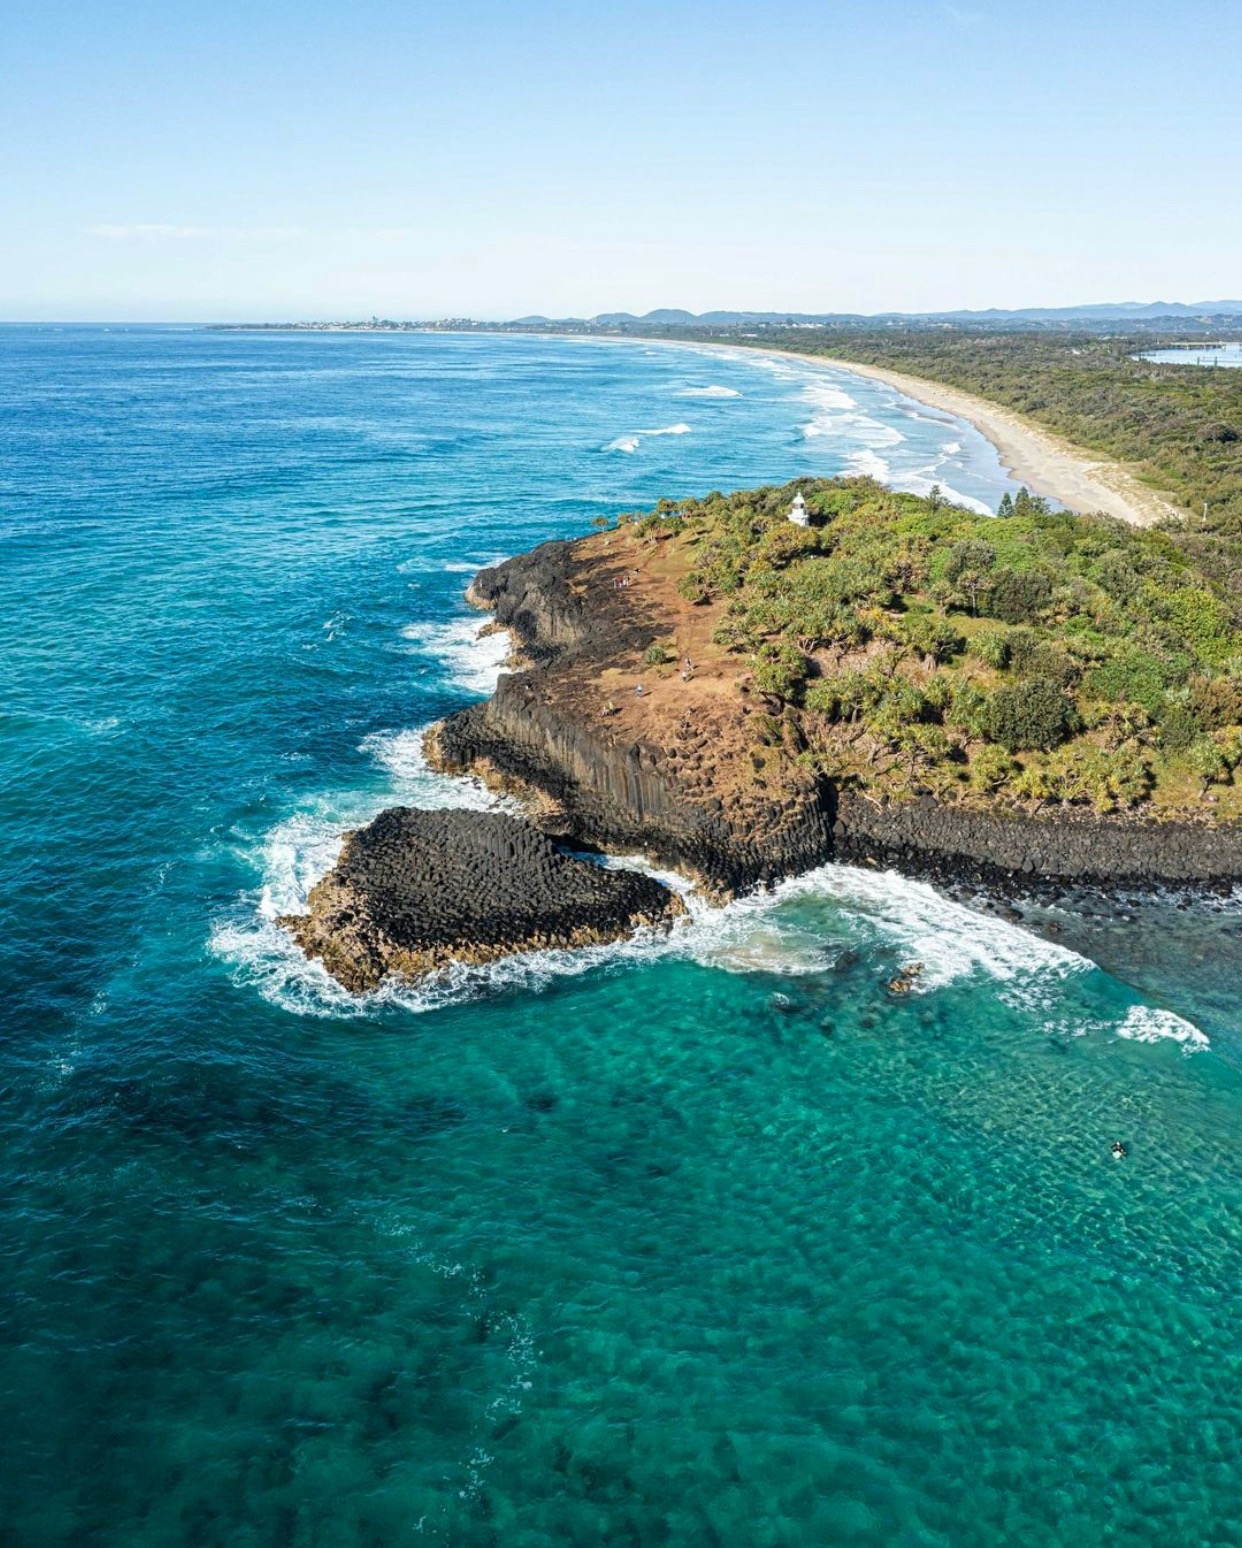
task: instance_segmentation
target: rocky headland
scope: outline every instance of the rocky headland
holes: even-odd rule
[[[365,827],[347,836],[337,865],[310,891],[307,914],[281,919],[302,948],[351,991],[373,990],[389,973],[416,980],[457,963],[482,964],[519,951],[601,944],[624,938],[642,926],[667,928],[685,908],[679,896],[646,874],[602,866],[566,853],[528,823],[506,814],[460,810],[426,810],[398,807],[384,811]]]
[[[892,868],[914,877],[1022,894],[1065,883],[1139,888],[1166,885],[1223,885],[1242,876],[1242,828],[1237,823],[1124,813],[1109,816],[1075,805],[1031,813],[981,798],[950,802],[916,789],[900,800],[824,769],[810,716],[762,691],[745,662],[713,643],[722,608],[687,602],[676,585],[684,570],[669,544],[640,540],[625,527],[573,542],[553,542],[478,574],[468,595],[514,637],[516,670],[502,677],[492,698],[451,716],[428,733],[427,756],[441,771],[479,774],[492,786],[523,798],[533,822],[560,841],[641,852],[694,877],[717,897],[726,897],[833,860]]]
[[[832,861],[888,868],[947,887],[1015,897],[1073,886],[1229,888],[1242,870],[1242,689],[1224,658],[1242,660],[1242,639],[1218,595],[1190,590],[1158,538],[1125,537],[1118,525],[1035,510],[971,530],[982,518],[858,480],[806,484],[814,505],[791,505],[794,487],[662,506],[581,540],[551,542],[476,575],[467,597],[513,640],[510,666],[490,698],[446,718],[425,739],[430,765],[449,774],[471,773],[522,803],[526,820],[487,812],[392,809],[347,838],[338,864],[311,892],[307,914],[283,920],[304,950],[353,991],[373,988],[390,972],[412,978],[527,950],[618,940],[642,925],[667,926],[684,905],[653,878],[576,859],[568,850],[635,851],[690,876],[720,900]],[[1136,658],[1130,635],[1170,600],[1175,604]],[[1150,691],[1150,669],[1176,670],[1181,649],[1184,686]],[[1148,705],[1101,691],[1114,681],[1136,682]],[[1186,658],[1179,617],[1208,644]],[[1135,602],[1135,566],[1147,566],[1147,591]],[[1037,569],[1026,565],[1027,549],[1044,544]]]

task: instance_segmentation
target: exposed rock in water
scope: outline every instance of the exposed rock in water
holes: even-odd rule
[[[508,815],[461,810],[427,811],[399,806],[383,812],[367,826],[347,836],[337,866],[310,891],[308,914],[281,918],[308,956],[319,959],[333,976],[352,992],[373,989],[390,973],[417,979],[455,962],[484,963],[519,951],[605,943],[624,938],[643,925],[666,927],[685,909],[680,897],[652,878],[634,871],[609,869],[568,855],[528,823]]]

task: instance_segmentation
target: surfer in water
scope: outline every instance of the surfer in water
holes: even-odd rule
[[[1128,1153],[1128,1148],[1125,1143],[1119,1140],[1114,1140],[1111,1145],[1110,1149],[1113,1159],[1118,1161],[1127,1157]]]

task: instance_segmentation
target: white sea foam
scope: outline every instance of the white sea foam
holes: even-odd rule
[[[721,385],[711,385],[700,387],[691,387],[680,390],[676,395],[680,397],[710,399],[728,399],[742,397],[741,391]]]
[[[358,748],[388,775],[384,789],[323,796],[278,824],[241,857],[259,875],[258,885],[213,923],[209,945],[213,953],[231,966],[236,983],[255,988],[264,998],[296,1014],[335,1015],[371,1014],[371,1002],[388,1003],[383,997],[360,1000],[337,984],[318,963],[309,961],[276,921],[281,915],[304,913],[311,888],[336,862],[346,833],[370,821],[382,808],[397,803],[428,809],[516,810],[514,802],[490,792],[477,778],[441,775],[428,767],[422,748],[425,728],[377,731],[365,737]],[[451,984],[419,992],[410,1008],[427,1009],[452,999]]]
[[[1090,969],[1090,962],[1076,953],[995,918],[977,913],[943,896],[929,885],[894,874],[831,864],[781,884],[773,896],[778,901],[806,898],[828,901],[921,962],[923,970],[916,987],[925,992],[977,973],[1005,983],[1034,975],[1044,980]]]
[[[370,820],[381,809],[396,802],[426,808],[511,809],[512,803],[491,794],[477,779],[442,776],[428,767],[422,746],[425,728],[379,730],[366,736],[358,748],[387,774],[387,788],[320,798],[276,826],[246,858],[260,876],[259,886],[212,926],[210,950],[232,966],[236,983],[253,986],[263,997],[297,1014],[341,1015],[366,1013],[366,1003],[347,993],[316,963],[308,961],[276,921],[281,915],[303,913],[311,887],[335,864],[345,832]],[[410,624],[401,633],[419,652],[441,660],[455,684],[474,693],[493,691],[510,648],[508,636],[501,631],[480,638],[477,619],[466,617],[446,623]],[[431,990],[410,1008],[423,1009],[446,1001]]]
[[[604,447],[603,451],[617,451],[629,454],[637,451],[640,443],[640,437],[636,435],[625,435],[617,438]]]
[[[1124,1020],[1115,1030],[1119,1036],[1142,1042],[1154,1042],[1171,1039],[1182,1044],[1185,1052],[1199,1052],[1209,1047],[1209,1038],[1197,1027],[1169,1010],[1143,1005],[1135,1005],[1129,1009]]]
[[[865,449],[850,454],[846,459],[846,468],[851,473],[872,478],[880,482],[887,482],[890,477],[890,467],[888,462],[871,450]]]
[[[458,687],[474,693],[487,694],[494,691],[511,649],[509,637],[504,631],[482,632],[486,625],[480,625],[476,616],[459,618],[446,623],[411,623],[400,630],[402,637],[413,644],[418,654],[437,659],[445,668],[449,681]]]
[[[1171,1037],[1189,1054],[1209,1047],[1204,1033],[1174,1013],[1139,1004],[1102,1015],[1069,986],[1075,981],[1088,985],[1093,963],[1065,947],[943,897],[930,886],[891,873],[828,865],[718,908],[708,903],[683,876],[654,868],[637,856],[607,857],[601,864],[645,870],[681,893],[689,912],[667,933],[646,928],[612,945],[517,954],[483,966],[458,965],[416,985],[393,980],[362,997],[345,991],[318,963],[308,961],[275,920],[280,914],[304,912],[310,888],[335,860],[347,821],[340,806],[327,802],[274,828],[255,855],[263,884],[214,925],[210,949],[232,967],[234,980],[295,1015],[371,1017],[395,1008],[421,1013],[497,994],[539,992],[558,980],[673,958],[732,973],[799,977],[826,972],[844,949],[886,947],[890,960],[922,963],[913,993],[926,994],[969,979],[991,981],[1000,1000],[1042,1020],[1045,1032],[1068,1036],[1111,1034],[1148,1043]],[[421,753],[421,732],[388,732],[366,739],[362,746],[393,775],[393,793],[408,804],[482,808],[506,806],[476,781],[460,781],[430,772]]]
[[[376,731],[363,738],[358,750],[374,759],[390,776],[390,793],[406,804],[429,810],[456,808],[479,810],[513,809],[513,803],[490,792],[481,781],[472,776],[450,776],[438,773],[429,767],[422,747],[427,727],[413,729]]]
[[[857,402],[842,385],[828,379],[816,379],[806,385],[801,394],[802,399],[813,404],[819,409],[829,412],[851,411],[857,408]]]
[[[478,570],[500,564],[509,555],[496,554],[485,557],[467,557],[449,560],[439,559],[429,555],[411,557],[401,561],[395,567],[398,573],[404,574],[419,573],[454,573],[473,574]]]
[[[350,996],[316,964],[308,962],[273,921],[279,912],[301,912],[311,884],[334,860],[341,832],[294,820],[273,834],[263,853],[266,876],[259,918],[240,928],[237,920],[224,921],[213,935],[213,950],[234,964],[236,978],[294,1013],[369,1015],[395,1005],[419,1013],[466,1000],[507,992],[537,992],[558,979],[672,957],[735,973],[762,973],[793,977],[825,972],[846,945],[887,941],[924,965],[915,992],[926,992],[976,973],[1003,982],[1060,976],[1091,966],[1069,951],[944,899],[930,887],[895,876],[830,865],[720,908],[708,904],[683,877],[648,867],[638,856],[611,857],[605,864],[646,870],[682,893],[689,914],[668,933],[645,929],[625,940],[602,946],[517,954],[483,966],[456,965],[438,976],[415,985],[390,981],[368,996]],[[454,804],[486,804],[486,791]]]
[[[934,487],[938,487],[944,499],[982,515],[994,514],[986,504],[955,489],[939,471],[943,460],[912,470],[898,469],[872,449],[864,448],[850,453],[845,460],[846,470],[852,474],[868,477],[895,489],[922,496],[928,495]]]
[[[856,400],[840,386],[829,380],[815,380],[804,386],[799,394],[800,400],[813,406],[814,412],[811,418],[799,427],[806,440],[822,439],[854,447],[875,451],[900,446],[907,439],[900,430],[860,410]]]

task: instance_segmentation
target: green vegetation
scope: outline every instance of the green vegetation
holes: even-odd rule
[[[1149,362],[1134,357],[1159,346],[1160,339],[1041,332],[887,327],[765,333],[760,343],[811,355],[821,354],[894,369],[963,389],[1016,410],[1082,446],[1134,465],[1142,478],[1170,496],[1194,517],[1177,536],[1181,547],[1225,586],[1242,590],[1242,371]]]
[[[1004,798],[1035,808],[1050,803],[1086,803],[1105,812],[1152,802],[1170,810],[1229,786],[1242,756],[1242,630],[1236,601],[1165,532],[1137,529],[1111,519],[1056,513],[1029,496],[1007,516],[984,517],[943,501],[895,493],[866,478],[811,482],[663,505],[632,525],[638,541],[666,542],[682,598],[715,610],[715,643],[750,667],[754,690],[797,724],[808,756],[828,772],[898,794],[927,789],[947,799]],[[786,518],[796,488],[804,494],[813,524],[801,529]]]

